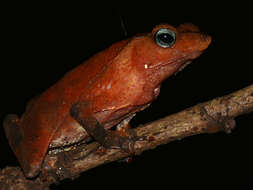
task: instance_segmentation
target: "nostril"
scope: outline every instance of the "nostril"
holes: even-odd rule
[[[211,40],[211,37],[207,34],[201,34],[201,40],[205,42],[209,42],[210,44]]]
[[[210,45],[211,41],[211,36],[206,34],[200,34],[199,38],[199,42],[198,40],[199,44],[197,46],[199,47],[197,48],[199,51],[203,51],[204,50]]]

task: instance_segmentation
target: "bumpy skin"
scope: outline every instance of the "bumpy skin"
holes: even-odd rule
[[[134,113],[143,109],[148,105],[158,96],[161,82],[165,79],[179,70],[183,67],[185,63],[199,56],[208,46],[211,40],[209,36],[200,33],[196,26],[189,24],[183,24],[176,28],[170,25],[163,24],[155,27],[151,33],[139,35],[119,42],[114,44],[107,49],[95,55],[68,73],[60,80],[46,91],[29,103],[25,112],[20,119],[15,115],[8,115],[4,123],[4,126],[9,143],[16,155],[27,177],[34,177],[39,173],[41,165],[49,147],[56,147],[74,143],[83,140],[88,136],[87,132],[107,147],[115,146],[113,141],[117,141],[119,146],[123,148],[122,144],[129,146],[127,139],[122,142],[108,132],[101,129],[108,129],[131,117]],[[175,32],[176,36],[176,40],[173,46],[166,48],[160,47],[154,40],[154,35],[161,28],[167,28]]]

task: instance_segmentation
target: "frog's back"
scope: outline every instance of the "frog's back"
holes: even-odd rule
[[[60,128],[66,118],[69,117],[69,110],[72,104],[77,101],[80,96],[87,86],[91,85],[93,80],[95,80],[106,68],[111,61],[121,50],[128,42],[126,39],[113,45],[104,51],[97,54],[79,66],[68,73],[59,81],[35,99],[29,103],[25,112],[22,116],[19,122],[19,130],[23,137],[19,144],[15,147],[12,147],[21,164],[24,169],[27,176],[34,176],[36,172],[38,172],[40,165],[47,151],[49,145],[57,129]]]

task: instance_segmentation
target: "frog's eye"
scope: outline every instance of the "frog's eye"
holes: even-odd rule
[[[161,28],[163,29],[159,29],[155,34],[154,37],[155,41],[157,44],[158,45],[164,48],[170,47],[174,44],[176,39],[176,35],[173,31],[166,28]]]

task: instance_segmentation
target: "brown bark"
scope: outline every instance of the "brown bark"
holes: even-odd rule
[[[253,84],[243,89],[222,97],[194,106],[183,111],[133,129],[139,137],[144,137],[135,143],[135,154],[137,155],[148,149],[152,149],[160,145],[189,136],[204,133],[214,133],[220,131],[230,132],[235,126],[235,121],[232,119],[243,114],[248,113],[253,111]],[[44,189],[48,188],[50,184],[57,182],[66,178],[73,178],[82,172],[83,172],[100,165],[127,157],[129,154],[118,149],[111,149],[104,151],[96,141],[87,145],[80,145],[68,151],[48,154],[46,157],[43,165],[41,174],[35,179],[30,180],[24,178],[21,170],[17,167],[8,167],[0,171],[0,189]]]

